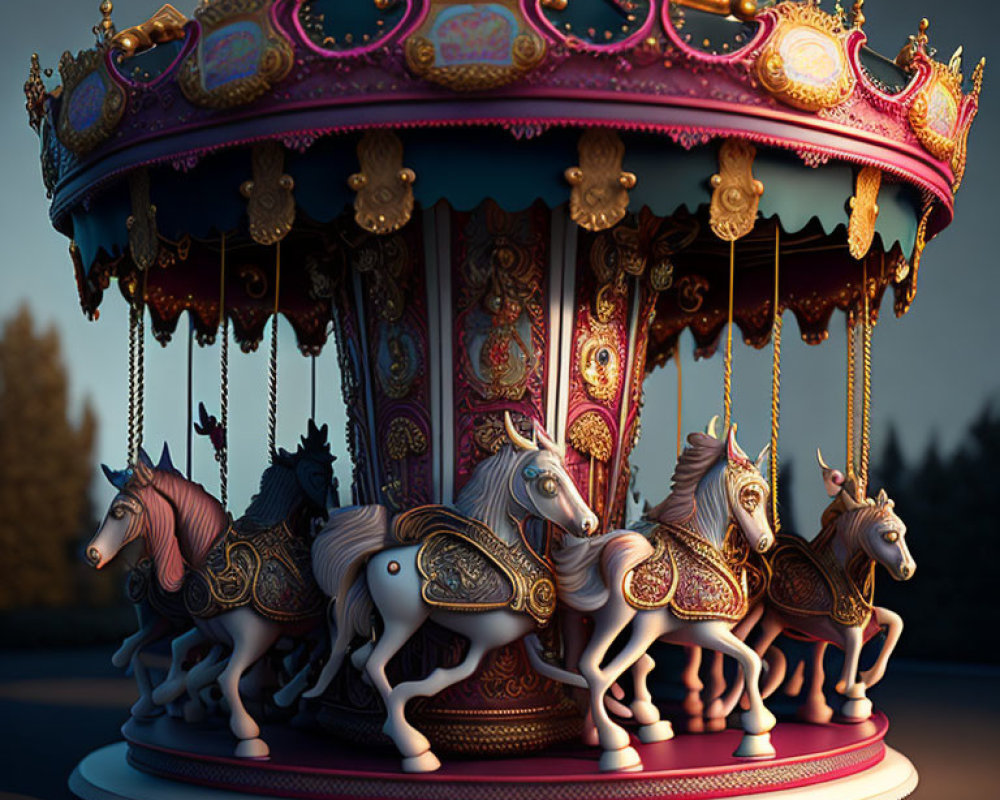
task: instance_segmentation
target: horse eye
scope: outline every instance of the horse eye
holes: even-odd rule
[[[559,482],[553,475],[546,475],[539,480],[538,487],[540,492],[547,497],[555,497],[559,490]]]
[[[120,505],[115,505],[110,511],[110,516],[115,519],[119,520],[124,518],[126,509]]]
[[[883,537],[886,541],[890,543],[896,543],[899,539],[899,532],[892,530],[885,532]]]

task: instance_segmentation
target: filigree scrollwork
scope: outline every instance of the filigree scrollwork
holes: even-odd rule
[[[596,238],[591,250],[590,263],[599,284],[595,299],[595,316],[601,323],[607,323],[612,317],[619,306],[627,297],[627,275],[641,276],[646,269],[647,259],[641,247],[639,228],[634,225],[622,224],[610,232]]]
[[[851,212],[848,230],[848,238],[849,250],[853,258],[860,259],[866,255],[870,249],[875,235],[875,225],[879,212],[878,197],[882,179],[882,171],[874,167],[866,166],[857,175],[855,195],[849,201]]]
[[[735,241],[747,234],[753,229],[757,217],[760,198],[764,191],[764,185],[758,180],[754,179],[752,169],[756,151],[753,145],[742,139],[730,138],[723,143],[719,152],[719,172],[711,178],[713,193],[710,209],[710,226],[717,237],[725,241]]]
[[[379,386],[388,398],[403,399],[409,395],[414,382],[422,371],[422,357],[415,338],[407,326],[384,322],[378,329],[375,374]]]
[[[494,454],[511,441],[506,430],[503,414],[486,414],[474,420],[473,441],[485,453]],[[530,438],[533,434],[532,421],[523,414],[512,412],[511,416],[516,428],[521,435]]]
[[[524,17],[519,0],[477,0],[459,5],[450,0],[433,0],[421,26],[406,40],[405,49],[407,65],[418,77],[437,83],[455,91],[481,91],[496,88],[515,81],[537,67],[546,55],[546,43]]]
[[[274,141],[254,146],[252,155],[253,179],[242,184],[241,193],[249,200],[248,211],[251,238],[260,245],[270,245],[279,242],[291,231],[295,221],[294,181],[291,176],[284,173],[284,148]]]
[[[620,351],[619,341],[615,326],[591,320],[589,333],[580,340],[578,361],[587,394],[594,400],[609,405],[613,402],[618,393],[621,381],[623,355]]]
[[[986,60],[982,58],[975,69],[972,78],[973,90],[965,99],[963,107],[955,151],[952,157],[951,165],[954,177],[952,188],[953,193],[957,193],[963,181],[967,164],[967,153],[968,139],[972,125],[978,113],[979,99],[981,93]]]
[[[402,416],[393,419],[390,423],[386,439],[386,453],[392,461],[401,461],[411,455],[419,456],[426,454],[428,447],[428,440],[426,435],[412,419]]]
[[[909,112],[909,121],[919,141],[935,158],[944,161],[951,161],[956,151],[959,134],[957,130],[963,98],[961,73],[935,61],[930,61],[932,77],[925,87],[914,99]]]
[[[210,108],[225,109],[249,103],[257,99],[286,77],[294,65],[294,49],[272,23],[270,0],[219,0],[200,6],[195,12],[201,31],[197,48],[185,58],[178,75],[178,82],[183,93],[193,103]]]
[[[156,263],[159,250],[159,245],[156,219],[157,209],[150,201],[150,181],[147,169],[141,169],[130,173],[129,178],[132,212],[126,221],[129,237],[129,250],[133,261],[139,270],[146,271]]]
[[[698,275],[686,275],[677,282],[677,299],[678,307],[686,313],[695,313],[700,310],[704,302],[704,296],[710,285],[707,279]]]
[[[360,227],[372,233],[380,235],[391,233],[406,225],[411,218],[414,204],[413,185],[416,179],[416,173],[403,165],[403,144],[394,132],[387,130],[373,130],[366,133],[359,143],[357,149],[360,171],[349,178],[348,185],[355,193],[355,220]]]
[[[137,26],[131,27],[117,33],[111,40],[111,48],[119,51],[126,60],[157,45],[184,39],[186,35],[185,27],[188,22],[188,18],[169,3],[164,5],[147,21]]]
[[[62,102],[57,125],[58,138],[68,149],[78,154],[85,154],[109,137],[121,120],[125,110],[126,98],[124,91],[112,78],[108,72],[103,52],[98,49],[80,52],[75,58],[68,52],[64,53],[60,61],[59,69],[63,84]]]
[[[573,221],[586,230],[602,231],[612,227],[624,218],[629,204],[629,191],[638,183],[635,174],[623,171],[622,166],[625,150],[623,142],[615,131],[607,129],[589,129],[581,135],[578,146],[579,165],[566,170],[565,177],[572,187],[570,203],[570,214]]]
[[[922,256],[927,240],[927,227],[936,206],[930,202],[925,208],[917,229],[912,256],[911,255],[909,273],[899,285],[895,305],[895,312],[898,317],[907,313],[916,295],[920,267]]]
[[[780,3],[771,12],[779,18],[775,30],[757,60],[757,75],[765,89],[787,104],[808,111],[816,111],[838,105],[846,101],[854,91],[856,79],[847,57],[846,41],[853,32],[843,27],[840,19],[823,11],[816,5],[808,3]]]
[[[598,461],[607,462],[611,457],[614,444],[612,434],[607,423],[600,413],[593,411],[589,411],[578,417],[569,427],[568,436],[569,443],[579,452],[591,456]]]
[[[380,318],[388,322],[398,322],[402,317],[406,307],[406,299],[404,289],[405,274],[410,265],[409,252],[404,238],[398,235],[389,237],[366,237],[367,241],[353,247],[352,266],[361,273],[369,276],[368,295]]]

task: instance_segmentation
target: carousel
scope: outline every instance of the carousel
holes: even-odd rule
[[[140,695],[118,743],[90,754],[69,779],[79,797],[501,798],[771,797],[902,798],[917,785],[916,769],[883,741],[889,724],[865,694],[883,675],[903,622],[875,601],[877,581],[910,579],[916,568],[892,500],[869,483],[872,334],[887,290],[900,317],[914,301],[924,245],[951,222],[985,65],[964,73],[962,54],[936,61],[925,19],[890,58],[868,48],[863,9],[782,0],[202,0],[189,16],[170,5],[127,28],[104,0],[93,48],[61,57],[57,83],[34,57],[25,90],[56,229],[68,237],[83,312],[93,319],[112,285],[129,306],[127,462],[105,469],[113,500],[85,555],[99,569],[137,539],[146,553],[128,578],[139,626],[113,657],[135,675]],[[815,467],[832,500],[809,537],[783,530],[778,512],[781,340],[789,316],[806,342],[822,345],[832,324],[847,324],[846,464]],[[207,489],[143,441],[147,337],[168,346],[185,311],[188,342],[218,349],[217,395],[205,397],[188,433],[212,441],[220,473]],[[718,417],[687,437],[677,424],[677,468],[644,509],[633,502],[631,455],[640,434],[645,376],[676,358],[686,330],[701,357],[724,361]],[[278,443],[278,318],[285,317],[305,358],[335,347],[348,421],[344,431],[312,418],[291,450]],[[229,445],[262,433],[229,428],[231,362],[266,342],[268,466],[249,508],[229,507]],[[734,340],[773,351],[770,407],[733,406]],[[770,419],[771,440],[744,452],[736,422],[751,414]],[[343,436],[352,460],[335,478],[330,442]],[[803,701],[790,713],[768,710],[779,686]],[[648,407],[646,425],[675,424]]]

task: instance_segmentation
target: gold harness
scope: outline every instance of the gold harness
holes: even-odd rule
[[[421,596],[428,605],[453,611],[474,612],[503,609],[527,613],[544,626],[551,618],[556,608],[556,591],[552,571],[521,537],[511,545],[505,544],[482,522],[462,516],[452,509],[442,506],[422,506],[402,513],[394,519],[394,537],[402,544],[420,544],[416,563],[423,579]]]

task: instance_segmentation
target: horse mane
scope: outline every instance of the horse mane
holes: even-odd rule
[[[662,502],[648,512],[647,518],[663,523],[681,524],[690,520],[697,511],[696,492],[701,481],[718,462],[725,452],[725,440],[716,439],[706,434],[696,432],[688,435],[688,445],[681,454],[671,480],[671,492]]]
[[[498,453],[480,462],[475,468],[471,477],[459,493],[455,501],[456,510],[465,516],[482,522],[500,536],[510,527],[509,510],[511,499],[508,489],[511,473],[518,468],[519,463],[525,453],[534,451],[517,451],[510,445],[505,445]]]
[[[207,492],[202,485],[189,480],[175,471],[156,468],[152,470],[151,486],[173,506],[176,516],[174,533],[188,564],[194,567],[200,566],[225,523],[225,513],[220,502]]]
[[[304,493],[301,489],[293,466],[275,462],[265,470],[261,478],[258,492],[253,496],[243,518],[265,527],[277,524],[289,518],[292,513],[305,497]]]
[[[149,529],[145,538],[149,556],[153,563],[157,580],[161,588],[166,592],[175,592],[180,590],[184,580],[185,559],[181,552],[176,531],[177,523],[175,510],[170,500],[150,484],[136,488],[135,493],[140,499],[148,515]]]

